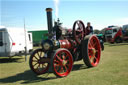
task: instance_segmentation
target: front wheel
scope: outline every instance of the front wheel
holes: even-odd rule
[[[99,40],[98,39],[95,35],[90,35],[92,36],[89,35],[87,36],[86,36],[82,42],[82,54],[84,63],[89,67],[93,67],[97,66],[100,60],[101,49]]]
[[[71,54],[68,50],[63,48],[59,48],[59,49],[55,51],[52,61],[53,66],[53,70],[54,74],[58,77],[65,77],[66,76],[71,72],[73,64],[73,59]]]

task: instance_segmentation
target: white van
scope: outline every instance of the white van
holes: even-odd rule
[[[26,49],[28,54],[30,51],[32,51],[33,47],[32,38],[32,33],[28,33],[25,29],[24,31],[24,28],[10,28],[0,27],[0,57],[8,57],[18,55],[24,54],[25,52],[25,47]]]

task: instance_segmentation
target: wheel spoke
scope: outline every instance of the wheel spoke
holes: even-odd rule
[[[90,58],[91,63],[99,62],[98,61],[98,60],[96,56],[89,56]],[[95,61],[94,62],[94,60],[95,60]]]
[[[64,57],[63,55],[63,60],[66,60],[67,56],[68,57],[67,53]]]
[[[44,66],[44,69],[47,65],[44,64],[46,63],[42,64],[42,69]]]
[[[80,27],[79,24],[79,22],[77,22],[78,27]]]
[[[63,54],[62,56],[62,60],[65,60],[65,56]]]
[[[32,60],[32,62],[39,62],[36,60]]]
[[[64,70],[62,65],[61,68],[59,72],[60,73],[64,73]]]
[[[56,57],[60,60],[58,61],[62,61],[62,60],[57,54]]]
[[[97,44],[96,41],[93,45],[94,48]]]
[[[97,63],[98,61],[97,57],[94,57],[96,61]]]
[[[38,69],[40,67],[40,63],[37,67]]]
[[[39,58],[41,58],[40,54],[39,53],[38,51],[37,55],[38,53]]]
[[[94,61],[94,57],[90,57],[90,62],[93,63]]]
[[[91,40],[89,43],[89,47],[92,48],[93,48],[93,47],[91,43]]]
[[[36,60],[40,60],[35,56],[32,58],[36,58]]]
[[[77,24],[81,31],[82,31],[82,27],[83,28],[80,22],[77,23]]]
[[[33,66],[33,67],[37,65],[39,63],[35,63]]]
[[[37,67],[37,71],[40,72],[44,69],[40,67],[40,63]]]
[[[90,42],[89,42],[92,48],[93,48],[93,41],[91,39]]]
[[[64,55],[62,51],[61,54],[60,52],[58,57],[61,59],[62,62],[63,58],[63,54]]]
[[[42,56],[43,58],[42,53],[41,51],[40,56],[41,57]]]
[[[65,64],[64,68],[65,66],[66,71],[68,71],[68,69]]]

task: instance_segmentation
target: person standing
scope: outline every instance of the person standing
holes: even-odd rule
[[[93,34],[93,27],[92,27],[90,22],[88,22],[87,25],[86,29],[87,33],[87,36],[89,34]]]

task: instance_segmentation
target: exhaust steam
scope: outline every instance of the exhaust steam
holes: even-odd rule
[[[58,18],[58,14],[59,8],[58,9],[59,4],[59,0],[52,0],[54,1],[55,9],[55,14],[56,18]]]

